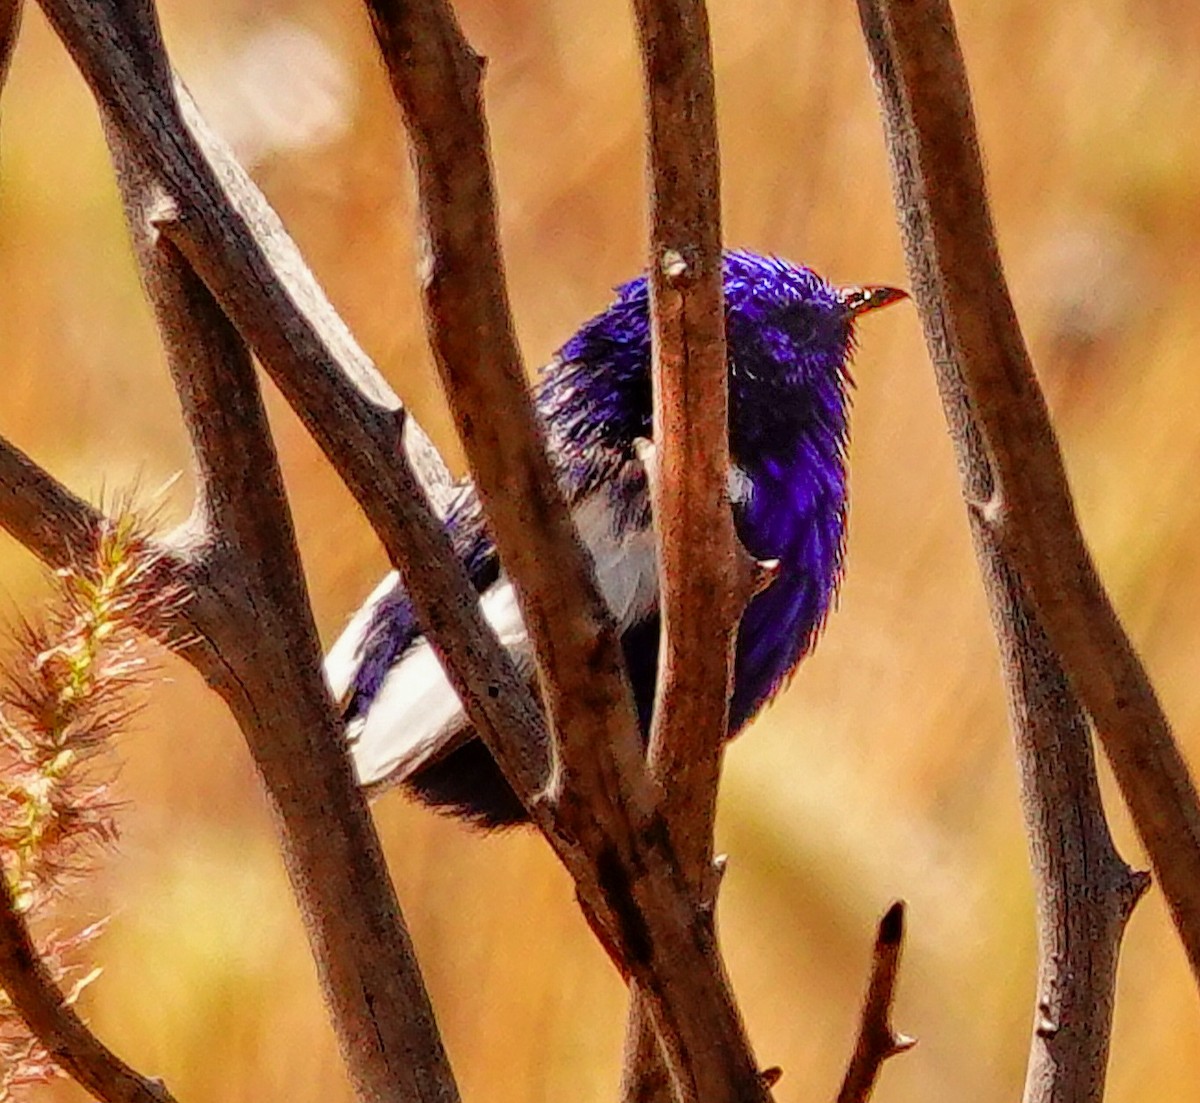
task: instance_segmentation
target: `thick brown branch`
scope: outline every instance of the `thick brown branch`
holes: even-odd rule
[[[496,221],[487,132],[480,97],[483,63],[467,44],[445,0],[398,4],[392,0],[368,0],[367,6],[408,131],[419,192],[422,240],[421,281],[428,333],[450,404],[504,566],[517,588],[524,619],[536,651],[547,715],[558,746],[558,785],[571,786],[577,774],[592,792],[620,800],[633,796],[648,807],[640,738],[617,632],[552,471],[513,332]]]
[[[663,631],[650,757],[658,777],[671,780],[665,798],[680,858],[699,886],[711,863],[712,822],[720,757],[726,734],[733,646],[738,620],[751,593],[752,564],[737,538],[726,492],[729,466],[727,370],[724,327],[715,95],[707,17],[704,0],[635,0],[646,88],[651,206],[651,278],[654,349],[654,490]]]
[[[1039,955],[1038,999],[1025,1088],[1025,1103],[1098,1103],[1103,1097],[1119,946],[1127,919],[1147,880],[1132,873],[1115,851],[1103,813],[1087,721],[1006,552],[977,511],[972,511],[972,528],[1001,654],[1017,757],[1038,909]],[[957,384],[945,396],[950,423],[958,428],[956,438],[967,498],[978,502],[992,495],[992,469],[964,387]],[[882,81],[884,95],[896,95],[895,86]]]
[[[861,1014],[856,1044],[837,1098],[837,1103],[865,1103],[870,1097],[882,1065],[887,1059],[916,1045],[915,1039],[896,1033],[891,1024],[891,1013],[904,935],[904,903],[898,901],[892,905],[880,921],[873,952],[871,974]]]
[[[545,799],[529,802],[529,809],[576,880],[581,902],[636,984],[650,995],[673,1075],[684,1096],[716,1101],[759,1098],[761,1087],[720,962],[711,927],[681,869],[644,763],[618,638],[553,478],[516,350],[502,275],[486,130],[480,102],[481,61],[465,42],[448,6],[440,0],[409,4],[367,0],[373,23],[408,128],[419,188],[424,238],[423,287],[432,344],[505,567],[516,584],[539,661],[544,695],[559,754],[559,771]],[[492,748],[512,781],[504,747]],[[502,430],[494,411],[504,410]]]
[[[1200,806],[1194,785],[1149,680],[1103,589],[1079,530],[1058,446],[1012,307],[990,218],[964,68],[947,0],[860,0],[860,9],[884,105],[898,199],[914,291],[948,411],[969,410],[992,463],[985,495],[967,496],[1031,596],[1044,631],[1103,744],[1167,900],[1195,975],[1200,978]],[[951,422],[960,451],[967,425]]]
[[[5,991],[29,1028],[57,1063],[97,1098],[108,1103],[173,1103],[173,1098],[161,1082],[141,1076],[110,1051],[93,1035],[59,991],[32,942],[23,920],[16,910],[11,890],[5,877],[0,874],[0,977]]]
[[[651,238],[650,271],[654,357],[654,512],[658,543],[662,638],[649,760],[664,789],[664,809],[684,872],[695,888],[697,907],[708,904],[713,832],[720,763],[727,730],[733,649],[738,622],[752,593],[753,565],[737,538],[726,492],[729,467],[727,374],[722,284],[720,182],[714,81],[707,13],[704,0],[633,0],[643,64],[647,124]],[[648,1015],[634,986],[622,1092],[627,1100],[670,1099],[669,1084],[661,1069]]]
[[[286,861],[351,1080],[361,1099],[455,1103],[457,1092],[375,831],[342,745],[342,728],[323,682],[320,651],[279,466],[249,351],[189,262],[160,231],[178,212],[118,129],[109,126],[108,134],[144,283],[161,329],[197,465],[199,496],[191,529],[197,537],[188,565],[193,585],[190,616],[233,675],[218,686],[241,726],[278,817]]]
[[[0,524],[23,545],[54,569],[70,566],[91,555],[107,522],[104,514],[74,494],[7,440],[0,439]]]
[[[1148,882],[1144,875],[1134,875],[1115,852],[1103,813],[1086,720],[1043,625],[1046,616],[1036,610],[1014,567],[1016,555],[981,509],[973,509],[972,528],[1000,648],[1021,777],[1021,788],[1038,900],[1039,959],[1038,1002],[1025,1089],[1025,1103],[1097,1103],[1103,1096],[1119,945],[1129,914]],[[927,331],[937,334],[936,346],[948,361],[941,390],[954,436],[968,502],[997,500],[996,477],[984,440],[996,432],[976,413],[964,379],[971,368],[950,345],[940,323],[926,318]],[[904,96],[885,24],[864,5],[864,20],[889,121],[906,119]],[[910,166],[898,172],[900,194],[910,203],[918,198],[911,185],[916,171]],[[898,167],[914,151],[903,145],[895,145]],[[969,122],[969,104],[963,101],[961,118]],[[1044,419],[1040,392],[1032,400]]]
[[[402,574],[416,610],[476,726],[520,750],[520,768],[531,787],[541,784],[547,773],[547,741],[536,701],[482,619],[473,590],[429,504],[442,513],[453,490],[444,465],[415,421],[405,415],[396,398],[336,315],[273,211],[221,141],[208,130],[183,87],[175,85],[157,36],[145,32],[146,5],[125,6],[112,0],[44,0],[42,4],[94,92],[110,132],[121,135],[162,194],[164,205],[160,229],[186,256],[345,481]]]

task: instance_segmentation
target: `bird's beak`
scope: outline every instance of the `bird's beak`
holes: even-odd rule
[[[909,297],[906,291],[893,287],[881,285],[853,285],[838,289],[838,296],[847,318],[856,318],[862,314],[882,308]]]

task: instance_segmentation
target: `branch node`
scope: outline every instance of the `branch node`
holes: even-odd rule
[[[644,467],[651,496],[654,501],[655,482],[657,474],[657,463],[656,446],[652,439],[645,437],[636,437],[633,442],[633,450],[636,458]]]
[[[966,504],[969,512],[985,527],[994,533],[997,538],[998,543],[1003,533],[1007,511],[1005,502],[998,486],[988,498],[984,499],[967,497]]]
[[[1035,1031],[1039,1038],[1048,1039],[1055,1037],[1060,1029],[1060,1024],[1053,1015],[1049,999],[1042,999],[1038,1005],[1038,1016]]]
[[[145,216],[148,225],[156,234],[169,234],[171,228],[182,221],[182,213],[176,198],[160,186],[154,185],[150,190]]]
[[[702,912],[709,916],[715,913],[718,895],[728,864],[728,855],[724,854],[716,855],[708,868],[705,881],[702,887],[700,908]]]
[[[689,266],[682,252],[673,248],[668,248],[663,251],[660,260],[660,267],[663,275],[672,285],[687,277]]]
[[[1150,871],[1129,869],[1118,888],[1118,895],[1120,899],[1123,915],[1128,917],[1139,902],[1152,885],[1153,879]]]

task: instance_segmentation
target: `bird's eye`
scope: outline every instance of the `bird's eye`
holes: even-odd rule
[[[800,303],[788,307],[781,314],[779,321],[780,326],[792,340],[801,343],[809,341],[814,337],[816,330],[816,317],[811,305]]]

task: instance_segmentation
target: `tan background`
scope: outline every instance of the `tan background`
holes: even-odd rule
[[[780,1100],[831,1098],[849,1048],[874,919],[898,895],[911,902],[911,933],[896,1017],[922,1044],[886,1070],[880,1101],[1011,1100],[1019,1093],[1033,998],[1033,932],[1029,879],[994,652],[930,372],[913,310],[901,306],[862,324],[854,434],[852,538],[842,603],[818,651],[782,699],[730,753],[719,842],[732,856],[720,913],[728,958],[763,1063],[785,1067]],[[1029,341],[1053,403],[1088,540],[1193,761],[1200,764],[1198,415],[1200,188],[1200,8],[1183,0],[1043,4],[1028,0],[974,0],[959,6],[1005,258]],[[249,759],[221,706],[181,664],[169,664],[149,707],[121,742],[125,843],[106,863],[82,914],[113,913],[97,954],[106,971],[84,999],[92,1023],[122,1054],[189,1100],[337,1100],[349,1097]],[[0,173],[0,431],[87,494],[140,482],[148,494],[188,465],[184,437],[129,254],[98,128],[85,90],[38,14],[30,12],[5,100]],[[394,111],[356,3],[175,0],[163,5],[168,44],[205,110],[239,148],[363,344],[454,457],[423,342],[412,275],[410,184]],[[622,1031],[623,991],[573,906],[569,884],[537,839],[522,832],[484,840],[390,796],[376,807],[389,857],[466,1100],[613,1100]],[[505,245],[520,338],[531,366],[543,361],[643,260],[640,84],[626,5],[585,0],[474,0],[459,6],[471,40],[492,59],[487,85]],[[836,281],[904,281],[881,135],[853,3],[713,0],[728,241],[806,261]],[[1113,1101],[1200,1100],[1200,1022],[1195,991],[1156,894],[1133,918],[1121,973],[1110,1095]],[[329,641],[384,566],[366,525],[293,418],[270,396],[320,627]],[[0,542],[0,614],[34,611],[46,587],[38,565],[6,539]],[[188,508],[187,474],[166,493],[169,520]],[[1143,860],[1114,799],[1118,832],[1130,860]]]

